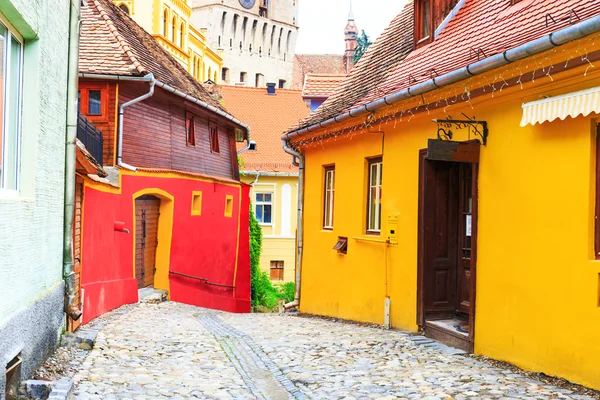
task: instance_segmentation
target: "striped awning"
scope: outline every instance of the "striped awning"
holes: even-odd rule
[[[585,90],[547,98],[542,100],[525,103],[522,105],[523,111],[521,126],[525,126],[528,124],[534,125],[537,123],[550,122],[558,118],[562,120],[569,116],[574,118],[580,115],[586,116],[593,112],[600,113],[600,87]]]

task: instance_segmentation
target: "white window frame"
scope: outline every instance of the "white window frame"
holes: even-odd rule
[[[323,220],[323,228],[329,230],[333,229],[334,215],[335,182],[335,165],[324,167],[324,197]],[[329,188],[329,178],[331,175],[332,181],[331,179],[332,184]]]
[[[6,96],[7,88],[10,89],[11,79],[9,66],[11,61],[10,44],[14,38],[20,45],[20,57],[17,107],[19,107],[17,120],[16,157],[14,168],[16,168],[16,181],[15,188],[7,189],[8,175],[3,173],[4,169],[3,165],[6,159],[9,150],[4,142],[6,132],[9,121],[9,117],[13,104],[4,97],[3,101],[4,105],[2,126],[0,128],[0,141],[2,141],[2,157],[0,161],[0,193],[4,196],[17,196],[20,189],[21,171],[22,121],[23,76],[24,56],[24,42],[23,38],[4,16],[0,13],[0,22],[6,27],[7,33],[5,44],[4,64],[3,68],[4,74],[4,93],[0,93],[0,96]],[[11,172],[12,168],[7,171]]]
[[[381,158],[370,160],[368,160],[368,197],[367,220],[367,233],[379,234],[381,230],[381,222],[380,207],[375,207],[375,221],[372,220],[371,212],[371,208],[373,200],[372,195],[372,189],[376,187],[375,194],[376,192],[375,202],[381,206],[382,178],[382,165],[383,163]],[[375,182],[373,179],[372,169],[373,165],[377,166],[375,173]]]
[[[258,221],[260,226],[274,226],[274,220],[275,216],[274,211],[275,195],[274,191],[264,190],[257,191],[256,190],[254,194],[254,200],[255,214],[256,212],[256,207],[258,206],[271,205],[271,222],[266,222]],[[260,201],[262,202],[257,201],[257,194],[271,194],[271,202]],[[264,207],[263,209],[263,221],[264,219]]]

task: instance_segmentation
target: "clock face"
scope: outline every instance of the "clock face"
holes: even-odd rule
[[[255,4],[256,0],[239,0],[240,4],[245,8],[247,9],[251,9]]]

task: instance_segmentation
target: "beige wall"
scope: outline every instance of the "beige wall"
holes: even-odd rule
[[[272,177],[260,176],[256,182],[256,175],[247,175],[242,177],[242,181],[252,185],[251,200],[255,204],[256,193],[269,193],[273,194],[272,203],[272,224],[261,224],[263,235],[263,249],[260,262],[261,269],[269,274],[271,261],[284,261],[284,282],[293,281],[295,273],[295,236],[297,225],[297,218],[298,180],[297,176],[289,177]]]

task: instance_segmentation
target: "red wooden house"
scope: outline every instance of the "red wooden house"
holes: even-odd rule
[[[240,183],[235,141],[249,140],[249,128],[233,117],[174,59],[156,43],[154,39],[109,0],[90,0],[82,9],[82,28],[80,44],[80,113],[102,132],[102,154],[100,162],[108,175],[106,179],[80,170],[77,191],[81,197],[80,227],[80,278],[83,306],[83,323],[120,305],[137,301],[139,288],[151,286],[169,291],[170,298],[175,301],[234,312],[247,312],[250,308],[249,228],[249,186]]]

